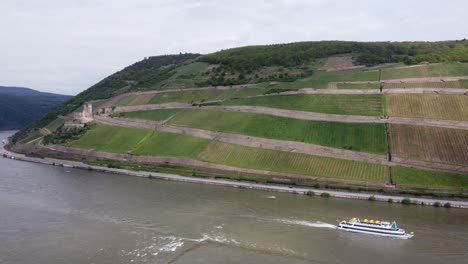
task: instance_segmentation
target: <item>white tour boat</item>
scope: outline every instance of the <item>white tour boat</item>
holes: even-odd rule
[[[344,221],[344,220],[339,223],[338,228],[345,231],[361,233],[383,236],[402,238],[410,238],[414,236],[413,232],[407,234],[404,229],[400,229],[395,222],[390,223],[390,222],[381,221],[377,220],[371,220],[365,219],[362,221],[356,218],[352,218],[352,219],[348,221]]]

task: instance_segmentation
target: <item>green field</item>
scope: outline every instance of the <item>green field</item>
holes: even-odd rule
[[[378,83],[337,83],[337,88],[340,89],[378,89],[380,88],[380,84]]]
[[[141,119],[157,121],[161,121],[165,120],[180,111],[180,109],[160,109],[162,110],[152,111],[142,111],[130,112],[114,114],[113,116],[116,117],[133,118],[137,119]]]
[[[295,153],[255,148],[213,141],[208,146],[199,156],[202,160],[210,162],[239,167],[282,172],[343,179],[385,183],[389,181],[388,167],[383,165],[321,157]]]
[[[392,79],[413,78],[435,77],[448,76],[468,76],[468,63],[436,63],[438,64],[433,64],[418,66],[420,65],[415,66],[394,68],[383,69],[381,73],[381,79],[384,80]]]
[[[29,134],[28,136],[21,140],[21,143],[27,143],[37,139],[43,136],[39,130],[35,131]]]
[[[353,69],[351,70],[346,70],[330,72],[322,71],[315,71],[312,76],[296,80],[297,81],[286,83],[280,83],[271,87],[272,88],[327,88],[328,82],[354,81],[379,81],[379,70],[368,71],[361,69]]]
[[[168,123],[172,125],[183,126],[222,132],[240,134],[258,137],[285,140],[296,141],[338,148],[374,153],[385,154],[387,149],[386,143],[385,128],[384,124],[360,123],[346,123],[315,121],[310,121],[266,115],[262,114],[235,112],[207,110],[197,110],[185,109],[176,114]]]
[[[96,124],[96,126],[88,131],[81,137],[78,140],[67,143],[68,146],[88,149],[92,149],[101,151],[117,153],[123,153],[132,152],[137,144],[144,139],[150,136],[154,132],[150,130],[128,128],[109,126],[100,124]]]
[[[423,170],[419,169],[404,167],[397,166],[392,168],[392,177],[394,181],[398,185],[402,185],[412,187],[418,187],[441,188],[468,188],[468,175],[457,174],[445,172]]]
[[[226,101],[218,103],[220,105],[250,105],[284,109],[334,114],[361,115],[380,116],[384,115],[384,110],[383,108],[384,100],[383,96],[379,94],[365,95],[327,95],[305,94],[298,94],[294,95],[283,95],[248,98]]]
[[[95,150],[114,153],[131,153],[135,155],[169,156],[186,157],[195,158],[205,147],[209,142],[209,140],[194,137],[186,135],[160,132],[143,129],[117,127],[98,124],[94,128],[88,131],[80,138],[67,144],[68,146]]]
[[[152,135],[142,142],[138,144],[132,154],[138,155],[153,156],[168,156],[185,157],[190,158],[197,159],[198,154],[209,144],[210,140],[186,135],[170,133],[158,132],[154,131]]]
[[[462,88],[468,88],[468,80],[459,80],[460,86]]]
[[[212,89],[208,90],[204,89],[187,91],[169,92],[157,94],[150,100],[149,104],[158,104],[172,102],[180,102],[187,103],[208,101],[217,100],[223,100],[242,97],[251,96],[262,94],[266,91],[264,88],[236,88],[234,89]]]

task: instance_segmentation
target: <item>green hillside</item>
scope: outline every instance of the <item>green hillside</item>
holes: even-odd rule
[[[304,42],[274,45],[250,46],[224,50],[209,54],[184,54],[149,57],[114,74],[74,97],[15,135],[13,141],[39,145],[55,143],[70,147],[106,152],[104,160],[112,159],[110,166],[118,165],[116,153],[142,157],[138,162],[155,161],[154,157],[175,157],[184,164],[164,164],[164,166],[183,166],[199,171],[216,169],[216,173],[223,174],[227,171],[250,176],[267,175],[273,178],[286,178],[298,184],[332,183],[342,188],[352,185],[366,190],[370,184],[391,192],[434,193],[461,197],[467,193],[468,166],[467,107],[466,89],[468,81],[468,40],[434,42],[360,42],[338,41]],[[94,122],[80,128],[80,113],[84,103],[89,101],[93,104]],[[81,161],[106,165],[105,161],[93,160],[81,155]],[[195,162],[205,162],[201,169]],[[157,166],[162,164],[144,164],[145,168],[152,165]]]

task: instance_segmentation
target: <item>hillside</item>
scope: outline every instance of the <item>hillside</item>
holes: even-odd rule
[[[57,106],[61,104],[71,96],[40,92],[32,89],[19,87],[4,87],[0,86],[0,130],[19,129],[29,124],[41,116],[47,113]]]
[[[91,164],[132,169],[167,172],[200,177],[219,177],[266,182],[275,182],[363,190],[468,197],[468,52],[468,40],[437,42],[342,42],[336,41],[308,42],[236,48],[205,55],[185,54],[150,57],[110,76],[67,102],[15,136],[16,150],[31,154],[82,160]]]

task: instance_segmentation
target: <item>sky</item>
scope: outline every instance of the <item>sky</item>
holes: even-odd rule
[[[212,0],[0,0],[0,86],[20,86],[50,92],[74,95],[84,90],[109,75],[145,57],[183,52],[206,53],[238,46],[325,40],[386,41],[421,40],[428,41],[462,39],[468,37],[468,27],[466,23],[467,0],[391,0],[238,0],[234,1]]]

